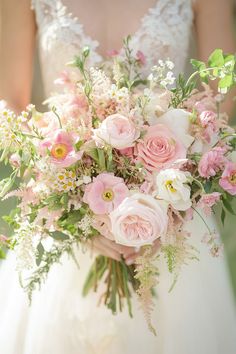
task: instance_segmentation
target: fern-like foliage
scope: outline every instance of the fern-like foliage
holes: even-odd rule
[[[182,266],[187,264],[191,260],[198,260],[198,252],[196,248],[189,244],[187,240],[188,238],[186,232],[182,230],[175,232],[175,242],[169,243],[162,246],[162,251],[166,259],[167,265],[169,271],[174,277],[172,284],[169,290],[169,292],[172,290],[176,283]]]
[[[151,315],[154,308],[153,295],[153,291],[158,282],[157,280],[159,273],[157,266],[156,267],[157,256],[152,254],[152,246],[146,246],[142,255],[137,258],[136,262],[135,277],[139,282],[140,284],[137,292],[139,299],[148,327],[153,334],[156,335],[156,331],[152,323]]]

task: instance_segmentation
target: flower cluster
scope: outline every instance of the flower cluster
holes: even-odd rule
[[[39,112],[31,105],[18,117],[0,103],[0,148],[3,152],[3,157],[13,168],[12,174],[0,182],[0,196],[19,196],[18,208],[6,218],[15,229],[14,242],[22,270],[33,264],[36,272],[30,282],[30,292],[35,281],[41,284],[40,275],[46,264],[48,268],[64,251],[73,254],[72,245],[100,235],[127,247],[150,248],[156,242],[161,243],[160,251],[166,256],[169,269],[173,268],[173,259],[179,268],[186,258],[193,258],[189,244],[191,237],[185,229],[185,222],[192,218],[197,209],[203,210],[203,222],[211,214],[216,203],[222,206],[222,221],[224,221],[226,210],[233,212],[230,202],[236,193],[236,164],[232,161],[231,154],[236,148],[236,133],[227,124],[219,109],[219,102],[207,86],[200,93],[194,86],[195,80],[179,78],[175,87],[172,70],[174,65],[170,60],[158,62],[148,77],[143,77],[140,69],[146,62],[144,54],[140,51],[133,56],[126,40],[125,59],[113,55],[114,65],[108,62],[101,68],[88,68],[85,63],[89,53],[88,47],[75,60],[75,72],[79,69],[79,75],[69,76],[64,72],[57,83],[63,86],[64,92],[48,98],[49,110],[43,113]],[[140,262],[136,279],[132,267],[110,259],[98,258],[91,271],[98,271],[95,275],[91,273],[85,291],[93,286],[107,272],[107,293],[106,304],[116,313],[116,303],[112,294],[116,294],[121,299],[126,298],[130,306],[128,286],[129,281],[135,289],[138,277],[142,293],[148,290],[142,282],[149,273],[143,277]],[[205,242],[210,247],[212,256],[218,256],[220,249],[211,232]],[[223,60],[228,60],[222,52],[216,51],[209,61],[213,67],[220,65],[217,56],[222,56]],[[204,66],[204,77],[215,79],[212,68]],[[17,178],[21,178],[20,189],[9,193]],[[112,288],[114,271],[118,271],[116,288]],[[202,66],[195,61],[198,70],[194,75],[201,73]],[[44,240],[50,240],[51,254]],[[148,284],[154,284],[153,279]]]

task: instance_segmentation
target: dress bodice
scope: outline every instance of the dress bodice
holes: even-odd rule
[[[46,95],[55,90],[53,82],[64,68],[65,63],[71,60],[85,45],[90,47],[90,64],[94,66],[104,59],[99,53],[99,42],[86,34],[84,29],[78,18],[73,16],[69,11],[66,5],[66,0],[32,0],[32,6],[35,12],[38,29],[38,37],[41,66]],[[150,8],[142,18],[138,29],[132,36],[130,47],[135,51],[141,50],[146,57],[146,63],[144,70],[149,71],[151,67],[157,63],[158,59],[171,59],[175,64],[175,69],[176,73],[183,71],[188,52],[188,47],[192,24],[193,17],[192,4],[192,0],[157,0],[154,6]]]

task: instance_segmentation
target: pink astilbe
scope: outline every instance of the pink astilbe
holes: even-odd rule
[[[212,212],[212,207],[220,200],[221,194],[222,193],[214,192],[210,194],[203,194],[201,198],[197,204],[197,206],[201,208],[207,216],[210,216]]]

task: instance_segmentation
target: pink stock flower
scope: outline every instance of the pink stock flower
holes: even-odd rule
[[[165,235],[167,230],[168,219],[167,212],[167,204],[157,200],[150,196],[142,193],[138,193],[126,198],[123,201],[110,215],[112,227],[112,232],[117,243],[129,246],[138,247],[143,245],[152,244],[154,240]]]
[[[146,63],[146,58],[143,52],[139,50],[138,50],[136,54],[136,57],[138,61],[141,65],[145,65]]]
[[[148,171],[158,171],[162,169],[170,166],[175,160],[179,159],[186,158],[186,149],[182,143],[182,142],[178,140],[173,132],[163,124],[157,124],[147,128],[147,132],[144,137],[137,145],[135,151],[136,156],[138,161],[142,162]]]
[[[77,162],[82,157],[82,152],[76,152],[74,145],[76,142],[76,137],[72,133],[68,133],[60,129],[47,136],[47,138],[43,140],[40,144],[40,152],[43,157],[49,154],[51,163],[57,165],[62,168],[63,167],[68,167]]]
[[[203,194],[201,198],[197,204],[197,206],[203,209],[204,213],[208,216],[210,216],[212,212],[212,208],[220,199],[221,194],[217,192],[214,192],[210,194]]]
[[[228,161],[227,163],[224,171],[219,182],[220,186],[230,194],[232,195],[236,195],[236,163],[235,163]]]
[[[202,111],[199,116],[200,123],[202,128],[203,128],[202,135],[203,137],[206,142],[210,143],[213,135],[215,133],[218,131],[217,118],[217,116],[215,112],[211,111]]]
[[[198,170],[199,173],[201,177],[208,178],[215,176],[218,172],[224,168],[226,159],[224,155],[226,151],[225,150],[225,149],[220,147],[216,147],[211,150],[203,155],[199,163]]]
[[[122,178],[117,177],[112,174],[106,173],[102,173],[92,180],[94,181],[86,186],[85,190],[84,199],[83,197],[84,202],[88,204],[91,210],[96,214],[107,214],[114,210],[128,195],[128,189],[124,182]]]

